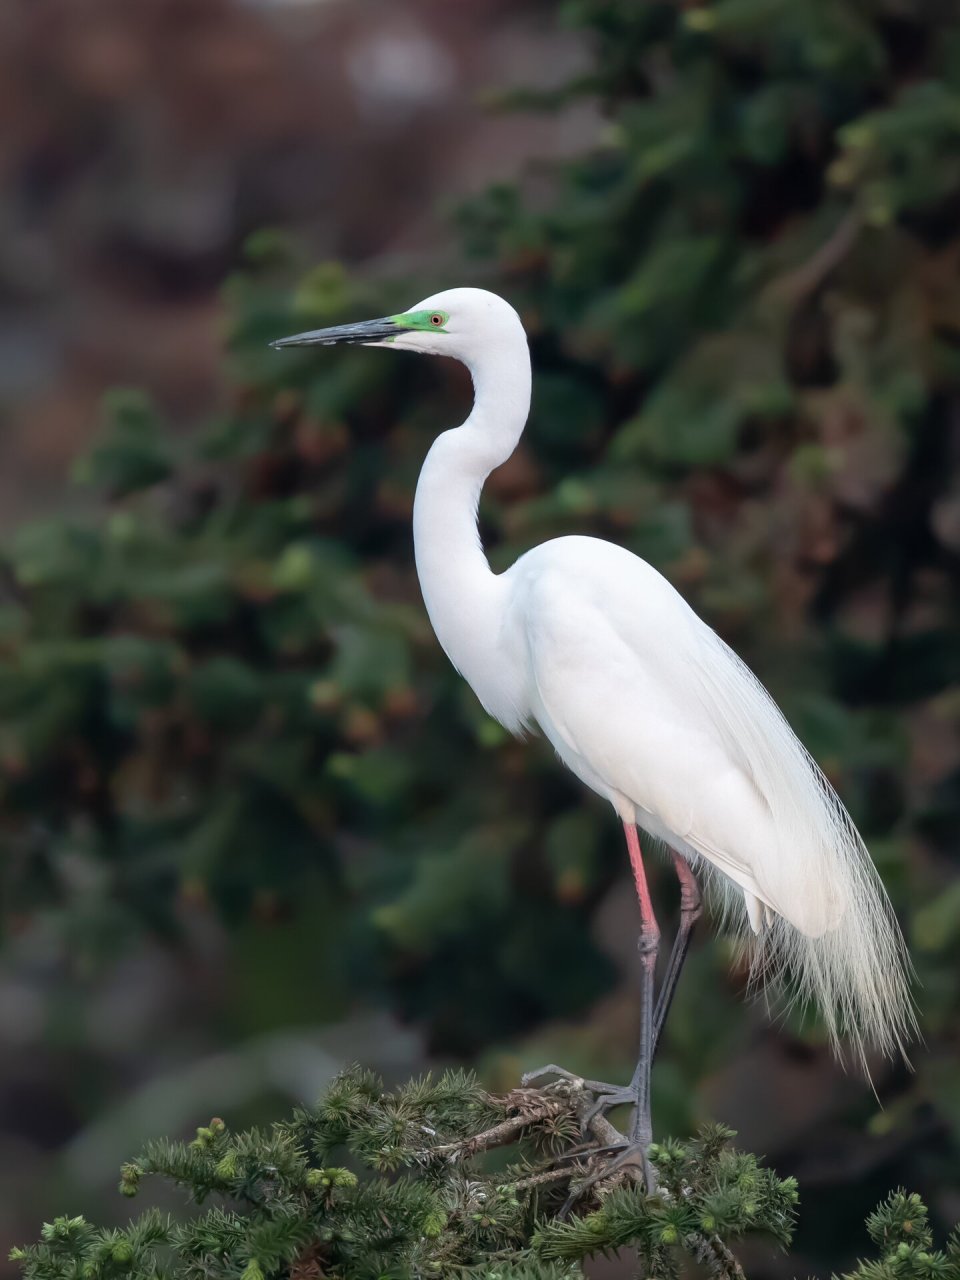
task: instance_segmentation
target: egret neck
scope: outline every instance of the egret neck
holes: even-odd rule
[[[420,474],[414,502],[413,529],[417,573],[430,621],[447,656],[475,690],[486,709],[505,723],[515,720],[514,708],[501,706],[502,697],[492,677],[503,612],[503,585],[486,560],[477,525],[478,504],[483,484],[490,472],[509,458],[520,439],[529,411],[531,391],[531,364],[525,336],[519,324],[478,349],[468,363],[474,387],[474,406],[465,423],[440,435],[430,449]]]

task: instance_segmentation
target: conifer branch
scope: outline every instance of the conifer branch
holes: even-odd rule
[[[581,1080],[562,1080],[541,1089],[521,1088],[501,1097],[486,1093],[472,1076],[458,1072],[415,1080],[389,1094],[371,1074],[352,1070],[335,1080],[315,1105],[268,1129],[233,1133],[219,1117],[198,1129],[192,1142],[155,1141],[121,1170],[120,1191],[134,1197],[150,1175],[174,1182],[205,1210],[178,1223],[151,1209],[120,1230],[97,1228],[81,1217],[61,1217],[44,1226],[38,1243],[12,1252],[26,1280],[343,1280],[346,1276],[387,1275],[419,1280],[435,1276],[503,1280],[571,1280],[591,1257],[626,1247],[635,1249],[643,1274],[674,1280],[696,1263],[718,1280],[746,1280],[732,1244],[753,1235],[789,1246],[797,1200],[796,1186],[730,1146],[731,1130],[708,1125],[692,1141],[655,1143],[648,1153],[657,1170],[660,1190],[650,1197],[624,1170],[588,1186],[569,1217],[559,1216],[571,1185],[600,1169],[623,1138],[605,1118],[582,1123],[595,1098]],[[867,1222],[881,1259],[862,1264],[843,1280],[960,1280],[960,1240],[954,1237],[937,1253],[920,1197],[897,1191]],[[511,1148],[514,1161],[505,1173],[487,1158],[494,1149]]]

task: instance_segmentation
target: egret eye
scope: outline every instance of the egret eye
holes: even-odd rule
[[[443,315],[439,313],[433,313],[430,318],[430,323],[435,327],[440,327],[443,325],[444,319]]]

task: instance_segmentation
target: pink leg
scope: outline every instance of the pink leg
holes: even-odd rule
[[[700,892],[698,883],[687,861],[675,851],[671,850],[671,854],[681,887],[681,910],[698,910],[701,902]]]
[[[605,1112],[613,1106],[629,1103],[635,1107],[630,1139],[615,1158],[575,1187],[561,1210],[561,1217],[565,1216],[572,1205],[589,1187],[610,1176],[628,1162],[639,1159],[642,1165],[646,1192],[651,1195],[656,1189],[656,1175],[647,1153],[652,1139],[650,1076],[655,1043],[654,1002],[654,982],[660,935],[647,882],[636,825],[624,822],[624,830],[641,914],[641,926],[639,948],[642,966],[641,985],[641,1025],[638,1061],[629,1086],[625,1088],[594,1081],[577,1081],[595,1094],[595,1101],[586,1114],[586,1120]],[[524,1077],[524,1084],[548,1072],[570,1079],[579,1080],[554,1065]],[[696,892],[696,883],[690,875],[690,883]]]
[[[650,1076],[654,1045],[654,978],[660,935],[646,878],[636,825],[623,823],[641,913],[640,951],[642,968],[641,981],[641,1029],[638,1059],[631,1086],[637,1101],[632,1138],[636,1142],[647,1146],[652,1139]],[[647,1165],[648,1190],[651,1189],[651,1171]]]
[[[524,1076],[524,1085],[545,1074],[554,1074],[588,1088],[596,1097],[586,1116],[586,1121],[614,1106],[630,1103],[635,1107],[631,1139],[615,1158],[575,1187],[561,1210],[562,1217],[586,1190],[639,1156],[648,1195],[656,1190],[655,1172],[647,1154],[652,1137],[650,1079],[652,1062],[660,1032],[686,952],[693,926],[700,911],[700,894],[696,879],[687,863],[673,852],[674,865],[681,885],[681,925],[671,953],[666,978],[654,1011],[654,982],[660,935],[647,882],[636,825],[624,823],[624,829],[641,914],[640,951],[642,967],[640,1044],[637,1063],[630,1085],[626,1088],[595,1081],[585,1081],[553,1064]]]
[[[635,825],[624,823],[624,829],[641,915],[641,938],[652,938],[656,950],[659,943],[659,931],[647,882],[639,841],[638,830]],[[646,949],[641,945],[641,952]]]

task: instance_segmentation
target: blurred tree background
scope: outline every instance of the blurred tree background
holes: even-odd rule
[[[616,821],[537,744],[508,741],[449,667],[430,633],[414,576],[409,521],[417,470],[434,433],[465,415],[470,386],[458,366],[376,351],[273,353],[266,342],[293,330],[392,312],[445,285],[474,282],[504,292],[525,317],[535,364],[534,406],[524,444],[486,487],[481,521],[494,565],[559,532],[593,532],[624,544],[659,567],[759,673],[851,808],[894,898],[915,960],[924,1035],[914,1070],[877,1062],[876,1091],[832,1062],[815,1020],[769,1018],[723,938],[704,930],[688,966],[655,1075],[655,1127],[681,1137],[712,1117],[801,1186],[797,1258],[756,1257],[755,1275],[842,1268],[867,1247],[862,1218],[898,1182],[922,1193],[939,1227],[960,1218],[958,1043],[960,884],[956,878],[960,767],[956,573],[960,548],[960,14],[947,0],[723,0],[710,4],[575,0],[516,16],[491,3],[441,29],[450,47],[496,33],[484,83],[510,86],[485,106],[443,108],[445,62],[427,40],[437,7],[409,5],[393,52],[330,41],[341,5],[321,5],[311,49],[376,94],[406,82],[438,92],[410,107],[406,141],[428,140],[405,171],[387,134],[352,157],[341,137],[285,151],[266,125],[231,177],[262,160],[275,201],[241,200],[229,234],[178,259],[146,237],[178,220],[108,148],[94,179],[117,196],[116,273],[149,270],[153,312],[184,295],[223,322],[226,354],[213,398],[114,390],[100,434],[74,465],[79,497],[12,528],[3,552],[0,639],[3,937],[0,965],[3,1230],[11,1244],[55,1212],[117,1215],[100,1201],[121,1161],[146,1138],[187,1131],[215,1110],[238,1126],[315,1095],[341,1065],[358,1058],[395,1078],[427,1063],[473,1063],[491,1087],[510,1088],[523,1068],[553,1059],[603,1078],[628,1075],[636,1032],[634,908]],[[82,228],[86,205],[51,139],[73,119],[75,153],[102,136],[100,114],[137,92],[114,45],[80,66],[100,87],[49,93],[20,212]],[[137,39],[206,31],[236,96],[249,80],[268,102],[264,65],[240,57],[234,5],[154,3]],[[524,150],[530,158],[510,181],[480,161],[473,181],[449,180],[454,148]],[[26,299],[23,229],[3,261],[13,300],[34,317],[42,300]],[[115,324],[89,340],[123,352],[152,331],[113,310]],[[50,84],[62,84],[53,4],[38,30]],[[198,89],[207,158],[232,155]],[[351,184],[360,162],[384,167],[373,208]],[[344,186],[312,233],[328,191],[305,161],[319,156]],[[230,269],[217,311],[192,291]],[[186,133],[173,131],[160,152],[188,170]],[[670,874],[655,885],[665,925],[677,909]],[[121,153],[152,136],[146,107]],[[354,6],[354,21],[390,20],[386,6]],[[293,21],[286,10],[257,18],[264,30]],[[149,351],[128,364],[150,385]]]

